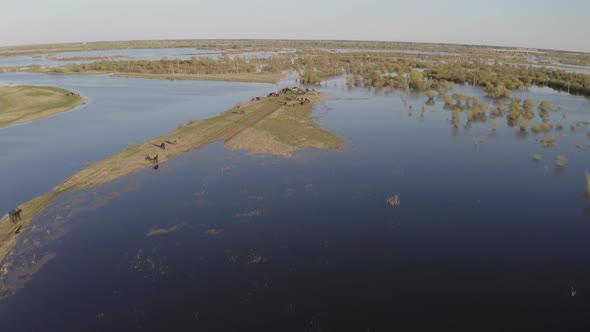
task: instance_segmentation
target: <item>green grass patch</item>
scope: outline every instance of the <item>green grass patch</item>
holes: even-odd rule
[[[85,99],[68,90],[54,87],[34,86],[17,86],[15,87],[0,87],[0,127],[34,120],[62,112],[66,111],[83,103]]]

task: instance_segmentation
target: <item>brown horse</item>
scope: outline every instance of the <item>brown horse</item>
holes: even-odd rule
[[[147,160],[153,163],[157,163],[156,164],[159,162],[157,153],[154,157],[152,157],[148,155],[146,155],[145,160]]]
[[[160,148],[164,150],[166,149],[166,147],[165,143],[161,143]]]
[[[14,223],[16,223],[16,221],[21,220],[21,217],[22,209],[21,209],[17,207],[13,210],[9,212],[9,216],[11,221]]]

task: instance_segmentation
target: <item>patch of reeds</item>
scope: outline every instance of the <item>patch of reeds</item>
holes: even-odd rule
[[[538,124],[530,127],[533,132],[539,133],[537,132],[547,132],[551,130],[552,129],[552,125],[550,123],[546,122],[544,123]]]
[[[543,139],[542,138],[542,143],[544,147],[551,147],[555,146],[555,142],[556,142],[555,136],[551,135],[550,135]]]

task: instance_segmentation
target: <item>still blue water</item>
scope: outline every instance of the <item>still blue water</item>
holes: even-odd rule
[[[545,149],[533,141],[547,134],[521,133],[499,117],[497,132],[492,132],[488,123],[467,123],[463,114],[460,128],[453,129],[440,100],[420,116],[423,94],[411,94],[412,116],[399,93],[345,88],[341,78],[320,88],[330,97],[316,106],[314,113],[317,124],[342,136],[347,142],[343,151],[303,150],[288,158],[225,150],[221,141],[160,165],[159,170],[147,169],[98,187],[60,197],[25,232],[11,257],[19,267],[44,257],[53,257],[14,295],[0,301],[1,326],[11,331],[162,330],[191,331],[278,330],[282,331],[479,330],[572,330],[590,327],[586,313],[590,307],[590,266],[587,255],[590,249],[590,201],[585,199],[585,170],[590,168],[589,152],[575,147],[590,143],[586,134],[590,127],[569,130],[569,123],[589,118],[590,102],[586,99],[537,88],[515,94],[522,98],[545,99],[563,109],[551,118],[566,125],[562,132],[555,131],[558,147]],[[189,117],[210,117],[238,102],[277,88],[271,85],[203,82],[179,82],[97,77],[50,77],[39,75],[1,75],[2,82],[62,85],[90,98],[86,107],[58,116],[0,130],[3,184],[17,178],[19,185],[2,189],[2,205],[7,198],[13,205],[44,192],[90,160],[96,160],[124,148],[131,141],[138,142],[170,130]],[[387,207],[385,198],[400,193],[401,207]],[[485,98],[481,90],[455,86],[457,91]],[[558,153],[569,158],[565,168],[555,167]],[[532,162],[532,154],[541,153],[543,161]]]

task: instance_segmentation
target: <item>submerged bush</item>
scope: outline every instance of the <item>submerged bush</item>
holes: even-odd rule
[[[386,201],[389,206],[396,207],[401,205],[401,202],[399,198],[399,194],[396,194],[396,195],[388,197],[386,200]]]
[[[432,90],[427,90],[425,93],[425,94],[429,99],[429,101],[431,101],[435,98],[437,94],[436,91]]]
[[[540,161],[542,160],[542,156],[539,154],[534,154],[533,156],[533,160],[536,161]]]
[[[558,155],[557,158],[557,166],[559,167],[563,167],[565,166],[567,161],[566,157],[562,155]]]
[[[543,100],[538,106],[538,109],[543,112],[547,112],[547,111],[551,110],[552,106],[548,101]]]
[[[587,193],[589,193],[590,195],[590,172],[586,171],[586,172],[585,176],[586,174],[587,188]]]
[[[529,119],[525,118],[521,118],[519,124],[521,132],[522,131],[526,131],[527,128],[530,121]]]
[[[494,132],[497,128],[497,126],[498,124],[496,119],[490,119],[489,122],[490,122],[492,126],[492,130],[494,130]]]
[[[544,123],[532,126],[531,129],[534,132],[547,132],[551,130],[552,129],[552,125],[551,124],[546,122],[547,123]]]
[[[551,147],[555,146],[555,142],[556,140],[554,136],[553,135],[549,135],[551,136],[548,136],[542,140],[542,143],[544,147]]]

